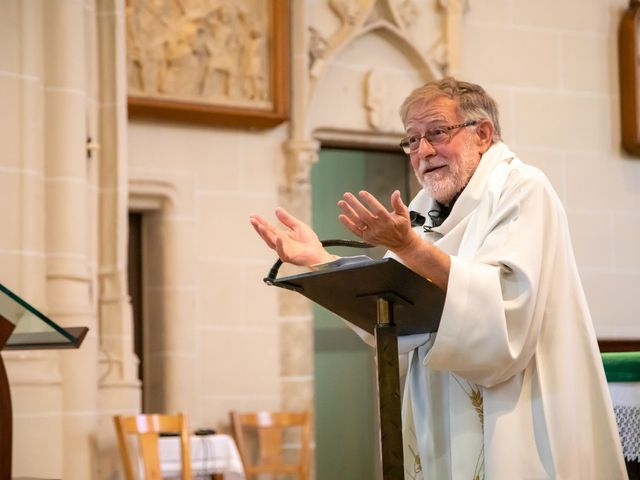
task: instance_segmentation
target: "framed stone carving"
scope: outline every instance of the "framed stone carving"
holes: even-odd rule
[[[128,108],[130,117],[147,117],[182,121],[211,123],[226,126],[267,128],[287,120],[289,107],[289,76],[290,0],[126,0]]]
[[[622,144],[625,150],[634,155],[640,156],[640,40],[639,36],[640,8],[640,0],[630,0],[630,4],[623,16],[620,23],[618,44],[619,58],[620,93],[621,122]]]

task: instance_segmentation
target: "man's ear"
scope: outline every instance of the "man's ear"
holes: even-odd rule
[[[491,122],[487,120],[483,120],[476,126],[477,144],[480,149],[481,153],[485,153],[491,145],[494,133],[494,128]]]

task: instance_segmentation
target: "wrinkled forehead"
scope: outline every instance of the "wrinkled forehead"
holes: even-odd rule
[[[418,100],[412,104],[408,110],[405,119],[405,129],[407,130],[435,123],[453,123],[459,120],[459,109],[456,101],[447,97],[441,96],[433,99],[423,100]]]

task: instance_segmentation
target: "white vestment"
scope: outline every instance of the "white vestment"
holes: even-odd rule
[[[409,367],[403,400],[405,459],[418,449],[421,466],[405,465],[406,478],[430,480],[534,480],[543,479],[572,480],[615,480],[627,478],[617,427],[592,324],[572,250],[567,220],[558,197],[542,172],[519,161],[502,142],[490,147],[444,222],[427,233],[419,227],[415,230],[452,257],[446,299],[437,334],[400,337],[399,352],[409,352]],[[423,189],[408,206],[426,217],[435,204]],[[371,343],[372,337],[360,330],[361,336]]]

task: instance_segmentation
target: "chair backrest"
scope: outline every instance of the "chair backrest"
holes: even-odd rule
[[[176,415],[144,414],[132,416],[115,416],[114,421],[117,433],[120,451],[125,471],[125,480],[136,480],[138,476],[133,473],[137,470],[138,458],[134,458],[130,449],[129,436],[136,435],[138,442],[138,453],[142,459],[145,480],[162,480],[159,452],[159,434],[164,433],[179,434],[180,442],[182,480],[192,480],[191,467],[190,440],[187,414],[181,413]]]
[[[309,475],[311,424],[311,416],[309,412],[270,412],[240,413],[232,411],[230,415],[234,435],[247,477],[268,473],[273,474],[296,474],[299,480],[307,480]],[[299,454],[295,463],[286,462],[284,454],[289,442],[296,442],[296,437],[293,430],[298,430],[299,448]],[[251,451],[248,441],[249,436],[253,437],[255,450]]]

